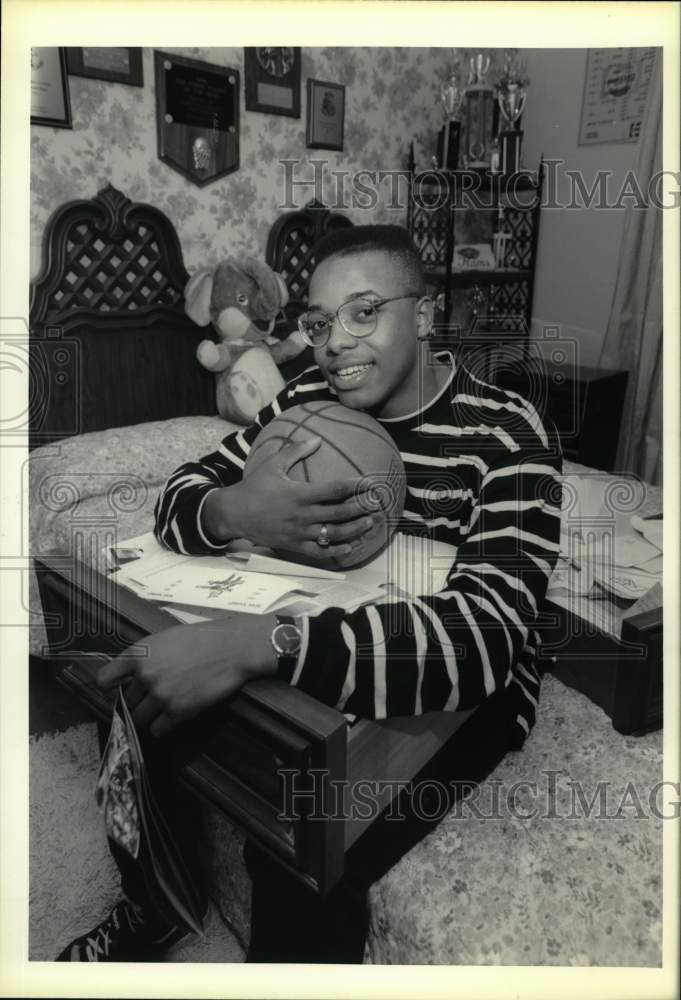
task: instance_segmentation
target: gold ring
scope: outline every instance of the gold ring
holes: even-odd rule
[[[330,543],[328,535],[328,529],[326,524],[322,524],[319,534],[316,540],[318,545],[324,548],[328,547]]]

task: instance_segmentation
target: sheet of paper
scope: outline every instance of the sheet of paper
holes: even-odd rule
[[[221,568],[204,566],[203,559],[193,562],[187,559],[181,566],[167,569],[144,578],[147,598],[166,602],[195,605],[260,614],[268,612],[285,596],[296,589],[294,582],[287,578],[236,570],[222,562]]]
[[[598,568],[594,568],[594,578],[604,588],[620,597],[634,600],[643,596],[656,584],[656,578],[649,574],[641,573],[629,568],[618,568],[608,569],[600,572]]]
[[[328,607],[337,606],[350,611],[372,600],[385,599],[385,592],[378,587],[348,586],[344,573],[337,573],[275,559],[248,552],[214,556],[189,556],[170,552],[160,545],[151,532],[125,542],[126,548],[138,556],[127,561],[114,573],[116,581],[145,599],[164,602],[178,620],[190,622],[206,619],[193,613],[171,607],[178,604],[260,613],[279,611],[294,615],[305,614],[316,616]],[[288,566],[300,574],[295,576],[275,575],[272,570]],[[234,583],[242,578],[249,584],[247,589],[241,581],[235,588]]]
[[[179,607],[171,605],[162,606],[162,610],[163,610],[169,613],[179,621],[184,624],[194,624],[212,620],[208,617],[199,615]]]
[[[230,554],[229,558],[235,562],[243,561],[245,566],[249,571],[280,575],[296,578],[328,580],[345,580],[345,573],[341,572],[331,571],[317,567],[300,564],[264,555],[259,553],[236,552]]]
[[[662,585],[658,582],[642,597],[633,605],[625,611],[624,617],[627,618],[642,612],[655,610],[663,607],[663,594]]]
[[[661,552],[663,551],[663,522],[662,518],[644,518],[634,515],[631,519],[631,524],[634,529],[644,536],[647,542],[654,546]]]
[[[592,522],[607,516],[608,510],[606,498],[610,479],[606,476],[587,475],[566,473],[560,478],[564,486],[562,501],[562,508],[561,519],[564,526],[582,522],[585,518]]]
[[[584,595],[576,595],[564,590],[550,594],[550,601],[564,608],[577,617],[592,624],[598,629],[617,638],[621,636],[621,622],[625,611],[606,599],[596,600]]]
[[[155,575],[185,564],[189,560],[192,565],[198,564],[219,569],[230,566],[236,569],[281,576],[300,581],[302,586],[309,587],[311,581],[320,581],[319,593],[327,581],[331,584],[345,579],[345,574],[283,560],[266,555],[262,552],[236,551],[217,555],[189,556],[172,552],[160,544],[152,533],[147,533],[113,547],[106,547],[105,552],[112,565],[125,569],[127,579],[132,587],[148,584]],[[123,581],[124,577],[121,572],[119,579]]]
[[[567,590],[573,594],[589,594],[592,590],[594,581],[593,566],[588,563],[578,563],[573,560],[569,560],[560,556],[549,582],[547,595],[551,596],[555,591]]]
[[[638,567],[660,555],[659,550],[640,535],[631,534],[621,534],[615,531],[614,538],[605,536],[594,544],[590,556],[599,562],[603,557],[618,567]]]
[[[443,588],[456,556],[456,547],[417,535],[396,534],[387,548],[370,562],[359,568],[336,573],[247,552],[216,556],[186,556],[170,552],[158,543],[151,532],[125,542],[126,548],[141,552],[140,558],[125,563],[115,573],[115,579],[142,597],[169,605],[182,604],[261,613],[277,610],[293,614],[317,615],[327,607],[341,607],[351,612],[366,603],[385,601],[391,596],[416,596],[435,592]],[[289,566],[296,574],[280,575],[272,571]]]
[[[346,570],[347,583],[372,589],[388,582],[411,596],[435,593],[443,588],[455,558],[457,550],[455,546],[416,535],[409,535],[401,532],[394,535],[389,546],[372,561],[357,569]]]
[[[657,577],[662,577],[663,569],[664,558],[662,553],[637,567],[639,571],[648,573]]]
[[[201,565],[218,571],[226,567],[269,575],[284,576],[297,585],[323,593],[311,581],[346,582],[371,591],[389,581],[412,595],[435,592],[443,586],[457,551],[455,546],[416,535],[409,535],[400,532],[394,535],[390,545],[373,560],[359,568],[336,572],[302,565],[251,552],[237,552],[215,556],[188,556],[171,552],[159,544],[151,532],[123,542],[125,549],[141,551],[141,557],[135,561],[127,562],[118,570],[117,579],[135,588],[162,589],[158,584],[167,570],[175,571],[180,566]]]

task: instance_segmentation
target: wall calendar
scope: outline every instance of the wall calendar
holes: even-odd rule
[[[645,115],[653,68],[658,49],[652,48],[597,48],[588,50],[585,82],[579,136],[579,145],[626,142],[636,142],[640,135]]]

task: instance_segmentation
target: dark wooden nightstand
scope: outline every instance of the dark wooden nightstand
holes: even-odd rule
[[[530,400],[541,414],[551,417],[559,434],[565,458],[601,470],[614,471],[628,372],[581,366],[563,367],[547,362],[545,364],[532,366],[521,372],[503,372],[497,380],[502,387],[516,391]]]

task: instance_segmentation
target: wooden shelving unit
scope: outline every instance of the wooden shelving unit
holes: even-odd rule
[[[453,307],[463,298],[472,304],[474,333],[489,337],[491,342],[507,339],[529,338],[544,167],[542,160],[536,173],[525,172],[507,176],[486,171],[432,171],[411,174],[410,196],[408,210],[408,228],[421,257],[426,277],[438,306],[436,321],[440,328],[456,324]],[[453,264],[457,247],[462,242],[457,237],[461,214],[468,212],[485,212],[493,215],[487,226],[489,238],[476,241],[492,243],[492,235],[500,224],[509,235],[501,267],[454,269]]]

